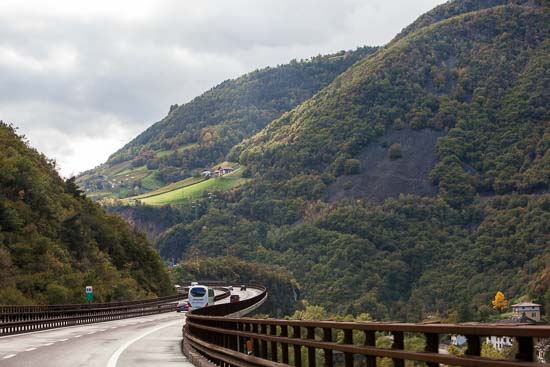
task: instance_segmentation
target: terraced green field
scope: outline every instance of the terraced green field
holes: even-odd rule
[[[173,150],[162,150],[164,151],[160,151],[156,152],[155,156],[158,158],[169,155],[170,154],[176,152]],[[177,152],[182,152],[192,147],[197,146],[197,144],[195,143],[191,143],[182,146],[177,149]]]
[[[243,168],[221,177],[216,177],[208,179],[193,179],[199,181],[192,182],[190,178],[167,186],[154,192],[149,193],[125,199],[126,202],[131,203],[137,200],[144,204],[151,205],[163,205],[180,203],[186,200],[196,198],[201,196],[206,192],[218,190],[227,190],[238,186],[246,182],[248,179],[242,177]],[[185,181],[187,185],[178,188],[174,188],[177,184],[182,185]],[[172,189],[168,188],[172,185]]]
[[[134,200],[138,199],[139,200],[163,194],[179,189],[199,183],[206,180],[201,177],[199,178],[191,177],[180,181],[169,184],[153,191],[129,198],[127,200]]]

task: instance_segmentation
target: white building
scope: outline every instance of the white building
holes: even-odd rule
[[[507,347],[507,348],[512,347],[513,338],[504,336],[505,337],[490,336],[492,337],[487,337],[486,340],[487,344],[491,344],[494,348],[500,351],[504,348]]]
[[[465,344],[466,344],[467,340],[465,336],[463,335],[451,335],[451,344],[457,346],[461,346]]]

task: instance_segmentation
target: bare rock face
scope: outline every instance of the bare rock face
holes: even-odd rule
[[[444,136],[445,132],[428,129],[418,130],[407,128],[402,130],[395,130],[385,134],[369,145],[355,158],[361,161],[360,173],[355,175],[346,175],[338,177],[329,187],[329,201],[334,202],[351,198],[364,198],[376,202],[382,202],[388,198],[397,197],[401,194],[412,194],[420,196],[434,196],[437,192],[437,188],[430,183],[428,177],[430,170],[437,164],[436,147],[438,138]],[[401,157],[396,158],[391,156],[390,147],[400,145]]]

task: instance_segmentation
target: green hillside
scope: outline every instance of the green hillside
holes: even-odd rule
[[[488,320],[494,312],[489,303],[499,289],[512,301],[531,300],[550,308],[550,195],[547,188],[550,181],[549,54],[549,9],[535,1],[480,1],[460,0],[446,3],[421,17],[385,47],[355,63],[314,96],[269,123],[263,130],[233,147],[227,158],[246,166],[247,183],[230,192],[218,192],[215,202],[199,198],[200,207],[193,212],[190,204],[175,208],[141,206],[130,213],[130,220],[153,223],[160,229],[155,241],[163,256],[187,258],[198,252],[209,257],[234,256],[244,260],[287,268],[300,284],[303,297],[336,313],[357,315],[365,312],[378,319],[419,321],[428,317],[453,321]]]
[[[0,233],[0,304],[28,304],[85,303],[84,286],[94,285],[94,299],[99,302],[118,301],[165,295],[171,291],[171,284],[163,264],[158,255],[141,235],[137,234],[119,217],[110,215],[82,195],[72,179],[64,181],[56,174],[54,162],[49,160],[30,147],[17,135],[12,127],[0,122]]]
[[[232,153],[254,171],[265,175],[265,166],[272,165],[270,172],[276,172],[277,179],[290,179],[302,173],[339,175],[344,161],[353,157],[377,137],[392,129],[410,127],[414,129],[429,128],[446,131],[447,136],[439,141],[437,151],[441,164],[432,173],[433,179],[445,193],[450,203],[457,194],[457,205],[472,201],[475,192],[507,193],[517,191],[528,193],[548,187],[548,158],[543,137],[548,133],[548,89],[546,73],[548,62],[547,18],[542,9],[511,5],[496,7],[453,17],[423,28],[356,64],[340,76],[327,88],[285,116],[269,124],[267,128]]]
[[[77,182],[93,199],[107,196],[122,198],[141,194],[192,176],[195,170],[202,170],[224,160],[231,147],[259,131],[268,123],[299,104],[327,85],[338,75],[363,57],[374,52],[377,48],[363,47],[353,51],[344,51],[331,55],[313,57],[299,62],[294,60],[288,64],[257,70],[233,80],[227,80],[186,104],[171,106],[169,114],[163,119],[153,125],[120,150],[112,155],[106,163],[79,176]]]
[[[239,186],[247,181],[242,175],[243,169],[239,169],[231,173],[227,174],[222,177],[214,177],[207,179],[198,179],[192,178],[181,181],[181,184],[176,183],[152,192],[138,196],[122,200],[123,203],[132,203],[139,199],[140,204],[151,205],[160,205],[177,204],[201,197],[206,196],[208,192],[216,191],[220,190],[225,191]],[[173,186],[173,189],[168,189],[169,186]]]

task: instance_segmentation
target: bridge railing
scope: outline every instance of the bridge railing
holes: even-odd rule
[[[16,306],[0,306],[0,335],[9,335],[35,331],[55,328],[131,318],[175,311],[176,301],[188,298],[186,293],[176,295],[142,300],[122,302],[81,304],[51,305]],[[230,291],[220,287],[221,293],[216,296],[216,300],[229,297]]]
[[[109,321],[142,316],[175,311],[175,303],[162,303],[154,304],[148,303],[144,304],[99,308],[81,309],[40,312],[34,312],[22,314],[11,314],[12,318],[20,318],[24,321],[14,321],[0,322],[0,335],[9,335],[62,327]]]
[[[244,309],[246,305],[239,302],[232,306],[222,305],[191,313],[187,317],[187,324],[184,334],[184,342],[206,357],[210,362],[201,363],[204,367],[210,363],[218,365],[246,367],[257,366],[278,366],[315,367],[319,366],[332,367],[337,364],[347,367],[362,366],[373,367],[380,364],[380,358],[390,358],[397,367],[405,366],[405,361],[423,362],[429,367],[444,365],[461,366],[521,367],[550,365],[535,362],[534,347],[540,338],[550,338],[550,326],[486,324],[477,323],[463,324],[427,324],[368,322],[347,322],[242,318],[221,316],[235,313],[236,308]],[[513,337],[518,345],[515,360],[500,360],[481,357],[482,339],[489,336]],[[468,348],[463,356],[440,353],[440,338],[449,335],[465,335]],[[405,349],[405,340],[411,336],[424,338],[424,347],[422,351]],[[386,334],[393,343],[388,349],[376,345],[376,338]],[[259,302],[262,297],[258,296],[249,302]]]
[[[27,314],[45,313],[59,311],[89,310],[91,309],[110,308],[137,305],[154,304],[174,302],[187,297],[186,293],[175,295],[155,298],[138,300],[121,302],[99,303],[73,304],[45,305],[0,305],[0,321],[22,321],[20,320],[10,320],[10,317],[21,317]]]

